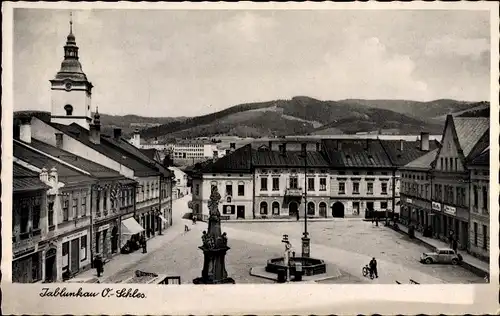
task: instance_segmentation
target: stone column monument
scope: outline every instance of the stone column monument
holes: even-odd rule
[[[235,282],[232,278],[228,277],[225,265],[225,258],[226,252],[230,249],[227,245],[227,238],[226,233],[221,233],[220,213],[218,208],[221,197],[218,191],[217,187],[213,187],[208,205],[209,210],[208,231],[204,231],[202,237],[203,246],[198,247],[204,252],[204,262],[202,272],[202,276],[193,280],[193,284],[235,284]]]

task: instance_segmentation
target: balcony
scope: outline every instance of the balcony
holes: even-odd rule
[[[285,194],[286,196],[297,197],[302,197],[303,193],[303,192],[302,188],[287,188]]]

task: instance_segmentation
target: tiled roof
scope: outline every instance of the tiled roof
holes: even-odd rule
[[[57,171],[58,175],[60,181],[67,184],[76,184],[80,183],[91,182],[95,179],[71,167],[57,161],[43,154],[29,148],[25,146],[18,142],[14,142],[13,151],[13,156],[36,167],[40,169],[46,168],[49,172],[51,168],[55,167]]]
[[[474,147],[479,141],[485,133],[488,133],[489,129],[489,118],[477,117],[453,117],[453,120],[459,143],[465,157],[468,157]]]
[[[282,154],[278,151],[273,151],[267,150],[263,151],[257,150],[253,150],[252,160],[252,164],[256,167],[304,167],[304,160],[301,156],[302,153],[298,151],[288,151],[284,154]],[[330,167],[328,163],[321,152],[311,151],[307,151],[307,167],[327,168]]]
[[[93,177],[100,178],[124,178],[119,173],[113,170],[101,165],[68,152],[35,139],[32,139],[32,141],[29,145],[50,155],[60,159],[68,163],[84,170],[90,173]]]
[[[14,162],[13,165],[13,192],[17,193],[22,192],[49,189],[50,187],[41,181],[37,173],[26,168]]]
[[[101,144],[95,144],[90,141],[89,136],[89,131],[77,124],[65,125],[51,122],[50,125],[63,132],[67,135],[81,142],[87,146],[116,161],[121,164],[133,170],[135,176],[142,176],[142,177],[158,175],[159,171],[154,167],[150,166],[139,158],[123,150],[117,150],[116,146],[110,146],[109,138],[101,137]]]
[[[489,148],[474,158],[471,163],[472,166],[489,166],[490,158],[490,152]]]
[[[327,155],[331,167],[346,168],[392,168],[393,164],[378,139],[373,140],[335,139],[325,139],[323,142],[323,147]]]
[[[393,164],[397,166],[404,166],[409,163],[435,149],[439,147],[439,143],[434,140],[429,140],[429,151],[424,151],[420,150],[420,141],[403,141],[403,151],[400,150],[401,146],[401,140],[379,140],[386,151]]]
[[[142,153],[150,159],[154,160],[157,152],[157,150],[153,148],[149,148],[151,149],[139,149]]]
[[[207,161],[204,165],[201,166],[201,173],[212,173],[235,172],[250,172],[251,168],[252,150],[250,145],[246,145],[242,147],[227,155],[220,158],[214,162]]]
[[[433,150],[424,155],[423,155],[408,163],[402,168],[406,169],[423,169],[427,170],[431,169],[431,164],[435,159],[439,149],[437,148]]]

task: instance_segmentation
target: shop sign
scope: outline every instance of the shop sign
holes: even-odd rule
[[[406,202],[409,203],[413,203],[412,199],[408,198],[406,198]]]
[[[97,231],[100,232],[106,229],[109,229],[110,228],[110,224],[105,224],[107,225],[103,225],[99,227]]]
[[[437,211],[441,211],[441,204],[437,202],[432,202],[432,209]]]
[[[38,247],[38,243],[31,239],[28,239],[14,244],[13,255],[14,258],[29,254],[36,252]]]
[[[447,206],[449,205],[444,205],[444,212],[451,215],[456,215],[456,209],[455,207]]]
[[[88,234],[86,230],[82,230],[82,231],[72,234],[68,236],[63,237],[62,239],[62,243],[78,238],[82,237]]]

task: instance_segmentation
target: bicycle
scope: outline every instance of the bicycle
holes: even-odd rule
[[[362,269],[362,273],[364,277],[368,277],[373,280],[374,277],[372,273],[370,273],[370,269],[369,265],[365,265]]]

